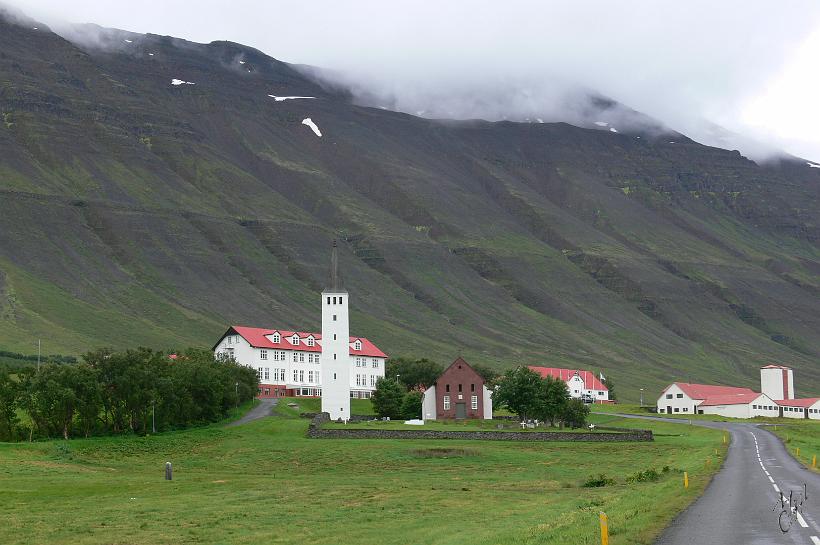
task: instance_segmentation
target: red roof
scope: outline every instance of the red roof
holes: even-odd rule
[[[584,388],[590,390],[608,391],[608,389],[592,372],[584,370],[580,370],[557,368],[553,368],[533,366],[529,366],[530,369],[538,373],[543,377],[550,376],[566,381],[570,380],[577,373],[584,382]]]
[[[230,333],[234,332],[242,337],[253,347],[283,350],[297,350],[307,352],[321,352],[321,334],[306,332],[297,332],[281,330],[257,328],[241,326],[231,326],[228,330],[220,339],[217,345]],[[366,338],[362,337],[350,337],[349,342],[352,346],[357,340],[361,341],[362,350],[355,350],[353,346],[350,347],[350,355],[361,356],[387,358],[387,355]],[[278,332],[280,336],[280,343],[274,343],[268,336]],[[313,346],[306,345],[306,341],[311,336],[317,341]],[[299,344],[293,344],[291,341],[295,333],[299,338]]]
[[[672,384],[677,386],[689,397],[694,400],[705,400],[712,397],[719,396],[725,396],[751,394],[761,395],[748,388],[743,388],[723,386],[699,384],[683,383],[676,382]],[[669,386],[664,391],[668,390]]]
[[[751,403],[763,395],[763,394],[756,392],[722,395],[716,395],[707,397],[699,406],[733,405],[738,404],[747,404]]]
[[[775,401],[778,405],[783,406],[801,407],[805,408],[809,407],[813,405],[820,400],[820,398],[802,398],[800,399],[777,400]]]
[[[786,366],[771,364],[761,367],[761,369],[784,369],[789,370],[792,369]]]

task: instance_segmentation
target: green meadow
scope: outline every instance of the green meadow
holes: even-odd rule
[[[594,422],[615,426],[653,428],[655,442],[616,444],[397,440],[321,440],[305,438],[308,421],[297,416],[306,407],[290,407],[284,401],[275,416],[236,427],[216,426],[144,437],[101,438],[0,445],[0,503],[4,508],[0,536],[2,544],[111,544],[148,545],[190,543],[227,544],[287,543],[334,544],[353,541],[360,544],[453,543],[495,544],[504,543],[598,544],[600,511],[608,513],[612,545],[650,543],[673,517],[699,495],[721,463],[724,452],[721,431],[667,423],[626,421],[613,416],[593,415]],[[636,482],[628,477],[653,468],[661,474],[656,482]],[[602,473],[614,482],[593,489],[582,485]],[[174,481],[164,481],[164,462],[174,463]],[[682,488],[683,470],[689,472],[690,488]]]

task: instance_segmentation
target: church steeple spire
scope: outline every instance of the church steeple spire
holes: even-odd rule
[[[331,262],[330,281],[330,289],[333,291],[337,291],[340,286],[340,282],[338,268],[338,255],[337,242],[334,238],[332,246]]]

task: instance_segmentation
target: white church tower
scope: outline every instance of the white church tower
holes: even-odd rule
[[[350,417],[350,367],[348,294],[340,285],[337,244],[334,239],[331,260],[330,286],[322,292],[322,313],[321,366],[322,386],[321,411],[329,414],[332,420],[341,419],[347,421]]]

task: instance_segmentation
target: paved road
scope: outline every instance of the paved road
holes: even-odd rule
[[[727,430],[732,439],[724,465],[708,487],[703,496],[677,517],[658,539],[656,545],[720,545],[727,544],[752,545],[791,544],[820,545],[820,476],[803,467],[790,456],[779,439],[771,433],[753,424],[693,421],[697,425]],[[780,489],[787,497],[790,490],[795,492],[802,491],[803,482],[807,485],[809,496],[800,519],[794,523],[788,533],[781,532],[778,522],[779,512],[771,511],[779,499]],[[674,419],[656,418],[688,425],[687,421]]]
[[[252,409],[246,413],[243,417],[226,425],[226,427],[231,427],[241,425],[265,417],[270,416],[273,409],[279,400],[275,398],[268,398],[266,399],[261,399],[256,401]]]

